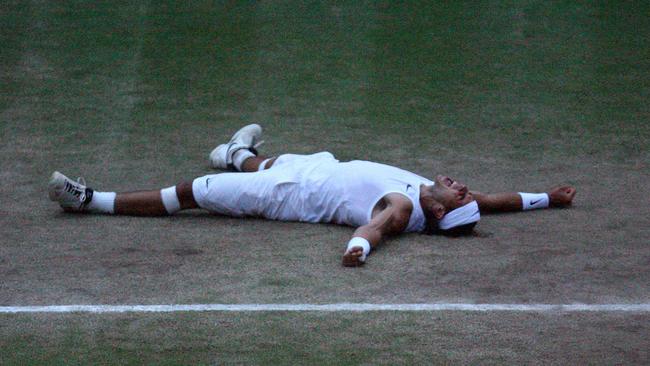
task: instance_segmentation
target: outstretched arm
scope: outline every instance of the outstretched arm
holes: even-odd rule
[[[536,196],[529,198],[517,192],[490,194],[485,194],[478,192],[472,192],[473,195],[477,202],[482,213],[514,212],[534,208],[543,208],[538,206]],[[548,197],[548,207],[565,207],[570,206],[576,193],[576,188],[569,186],[559,186],[546,193]],[[524,197],[528,200],[524,203]]]
[[[375,215],[369,223],[356,229],[350,242],[343,256],[342,260],[343,266],[359,266],[363,264],[369,251],[380,243],[384,237],[400,233],[404,231],[408,225],[409,220],[412,209],[412,204],[407,198],[399,194],[389,194],[383,199],[387,202],[385,208]]]

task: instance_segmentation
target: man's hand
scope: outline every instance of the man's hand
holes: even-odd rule
[[[362,260],[363,248],[359,246],[354,246],[345,252],[342,259],[342,264],[347,267],[355,267],[363,265],[365,261]]]
[[[554,207],[566,207],[571,205],[574,197],[576,193],[576,188],[569,186],[561,186],[554,188],[548,193],[549,197],[549,206]]]

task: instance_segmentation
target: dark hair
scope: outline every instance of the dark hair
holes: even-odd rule
[[[478,222],[461,225],[445,230],[439,228],[439,221],[433,217],[426,217],[426,225],[424,233],[428,235],[442,235],[451,237],[455,237],[466,236],[472,234],[474,228]]]
[[[442,235],[453,237],[457,237],[471,235],[473,232],[474,227],[475,227],[478,222],[475,222],[471,223],[457,226],[446,230],[439,230]]]

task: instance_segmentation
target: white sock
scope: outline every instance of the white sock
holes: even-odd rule
[[[114,209],[116,193],[114,192],[102,192],[94,191],[92,197],[91,202],[87,204],[86,209],[92,212],[114,214]]]
[[[177,193],[176,192],[176,186],[172,186],[161,190],[161,198],[164,206],[168,214],[172,214],[180,210],[181,208]]]
[[[264,170],[266,165],[271,159],[272,158],[267,158],[269,159],[265,159],[259,166],[258,171],[262,171]]]
[[[256,156],[253,153],[246,149],[240,149],[234,153],[233,160],[233,164],[238,171],[242,171],[242,165],[246,159]]]

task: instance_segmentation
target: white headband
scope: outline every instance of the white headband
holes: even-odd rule
[[[476,222],[480,220],[480,214],[477,202],[473,201],[465,205],[455,209],[446,214],[439,222],[439,228],[443,230],[447,230],[457,226]]]

